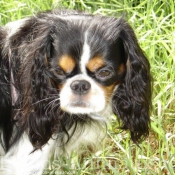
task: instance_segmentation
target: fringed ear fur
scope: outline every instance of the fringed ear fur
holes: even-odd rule
[[[151,102],[151,84],[150,65],[147,59],[138,44],[134,33],[131,27],[127,23],[125,27],[121,30],[120,37],[123,42],[123,46],[125,51],[126,61],[126,74],[124,79],[117,89],[114,94],[113,101],[113,111],[119,118],[123,124],[122,129],[129,130],[131,135],[132,142],[138,143],[144,139],[149,133],[150,114]]]
[[[35,22],[33,18],[26,23],[24,27],[21,27],[20,32],[15,35],[13,40],[18,41],[22,40],[22,43],[15,43],[12,45],[20,45],[19,49],[24,49],[19,53],[26,53],[26,57],[21,66],[20,78],[20,100],[19,104],[21,113],[20,111],[18,122],[18,125],[23,129],[27,128],[29,138],[35,149],[41,148],[52,136],[55,130],[59,129],[60,122],[59,118],[54,116],[58,116],[59,108],[59,99],[58,101],[59,95],[58,88],[54,88],[52,83],[50,79],[47,74],[47,70],[49,66],[51,48],[52,46],[52,38],[50,34],[51,28],[51,24],[39,23]],[[17,56],[22,59],[22,55]],[[54,107],[56,102],[57,107]]]
[[[30,111],[34,110],[28,114],[27,127],[29,127],[29,137],[31,141],[36,149],[41,147],[48,142],[48,141],[52,136],[54,130],[56,128],[55,123],[59,123],[56,119],[58,108],[54,108],[52,104],[52,100],[56,99],[56,94],[59,94],[57,88],[53,88],[49,78],[46,73],[46,68],[47,70],[50,54],[51,41],[48,34],[47,37],[43,43],[45,43],[39,50],[39,51],[34,54],[31,67],[30,78],[31,81],[29,86],[30,88],[30,94],[31,103],[28,107],[33,109],[29,110]],[[56,102],[58,103],[58,99]]]

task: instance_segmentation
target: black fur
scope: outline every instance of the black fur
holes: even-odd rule
[[[131,135],[131,139],[136,143],[143,140],[149,133],[149,129],[150,117],[149,119],[151,104],[151,94],[152,92],[150,70],[150,66],[148,61],[138,44],[134,33],[130,26],[124,26],[125,30],[123,29],[120,34],[120,38],[122,39],[124,47],[126,58],[126,74],[125,78],[116,91],[113,98],[113,102],[117,107],[113,106],[114,113],[119,116],[123,123],[122,129],[129,129]]]
[[[0,127],[4,134],[3,133],[4,146],[3,144],[4,149],[9,147],[9,141],[11,137],[13,126],[13,122],[11,117],[12,113],[11,95],[10,82],[10,67],[9,62],[6,58],[6,60],[3,60],[2,51],[4,42],[3,44],[3,42],[5,39],[6,33],[0,28],[0,67],[0,106]]]
[[[52,108],[48,105],[52,100],[59,97],[59,90],[56,85],[64,83],[65,79],[77,74],[80,70],[77,66],[71,74],[62,76],[57,74],[58,68],[56,65],[58,57],[65,53],[69,54],[76,58],[78,64],[82,51],[82,47],[84,40],[84,33],[88,27],[89,33],[87,41],[91,47],[92,53],[92,57],[99,54],[106,58],[106,62],[110,65],[115,65],[114,73],[116,73],[110,80],[106,81],[97,79],[93,73],[89,72],[91,77],[105,86],[112,84],[114,82],[119,83],[119,86],[113,95],[112,102],[114,115],[115,113],[122,122],[122,128],[130,131],[132,140],[137,143],[147,136],[149,132],[149,114],[151,103],[151,89],[150,66],[148,61],[138,44],[134,33],[129,24],[122,19],[108,18],[99,16],[95,17],[87,14],[78,14],[75,12],[60,12],[54,11],[52,12],[42,13],[37,16],[26,20],[19,30],[13,34],[9,40],[8,46],[4,47],[6,43],[6,35],[3,27],[0,32],[1,48],[0,57],[0,126],[3,133],[4,147],[7,152],[10,147],[20,136],[23,132],[29,130],[28,134],[31,142],[36,149],[40,148],[47,143],[54,133],[67,134],[69,129],[74,125],[75,126],[80,123],[82,125],[90,123],[94,121],[85,115],[71,115],[62,111],[58,99],[56,102],[56,107]],[[75,16],[87,16],[86,19],[75,20],[73,22],[58,18],[55,14],[60,14],[70,15],[76,13]],[[11,89],[13,83],[19,96],[16,102],[12,107],[12,98]],[[120,63],[124,63],[126,68],[122,75],[117,75],[117,71]],[[12,82],[11,75],[13,71],[14,82]],[[13,134],[14,126],[16,131]]]

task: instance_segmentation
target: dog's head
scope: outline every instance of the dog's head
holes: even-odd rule
[[[13,51],[13,55],[17,54],[18,59],[21,58],[22,67],[21,75],[23,83],[21,96],[23,113],[24,114],[23,121],[27,120],[27,125],[30,129],[31,137],[32,142],[41,146],[46,143],[54,132],[56,128],[60,130],[69,129],[73,120],[78,121],[79,119],[84,120],[91,118],[94,120],[103,120],[105,111],[109,110],[110,114],[114,113],[122,122],[122,128],[130,130],[132,140],[136,143],[148,134],[149,122],[149,113],[151,101],[150,65],[147,59],[138,44],[134,32],[128,23],[121,18],[118,19],[111,17],[94,16],[86,14],[80,14],[73,12],[67,13],[48,12],[50,13],[44,13],[23,22],[21,26],[11,37],[11,47]]]

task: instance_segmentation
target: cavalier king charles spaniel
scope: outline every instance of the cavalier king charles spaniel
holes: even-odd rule
[[[50,154],[56,149],[59,154],[63,154],[70,155],[73,150],[79,150],[82,145],[90,147],[94,149],[99,146],[106,133],[106,128],[111,121],[111,117],[114,113],[118,117],[121,129],[130,131],[131,140],[137,144],[147,136],[149,132],[149,113],[151,105],[151,86],[150,65],[146,57],[138,44],[135,34],[129,24],[122,18],[107,17],[98,15],[91,15],[86,13],[74,11],[60,10],[47,11],[32,17],[9,23],[0,29],[0,142],[0,175],[41,175],[46,167]]]

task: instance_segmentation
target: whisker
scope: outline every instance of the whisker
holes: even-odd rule
[[[42,99],[32,104],[33,105],[40,103],[40,102],[48,100],[56,97],[58,95],[55,95],[55,96]]]
[[[45,106],[46,110],[46,114],[47,113],[49,109],[49,107],[52,112],[55,107],[53,107],[54,103],[60,99],[58,98],[56,99],[55,99],[50,102]],[[55,104],[55,106],[56,106],[56,105]]]

